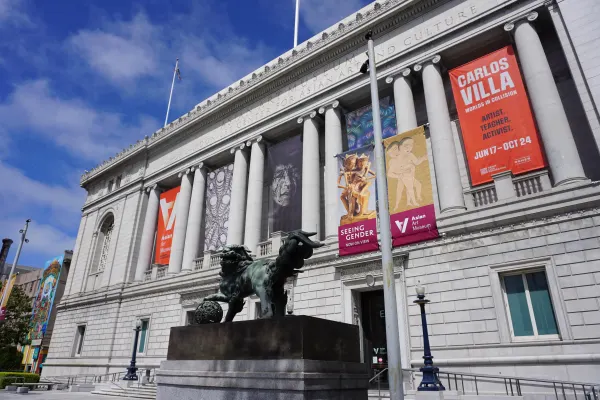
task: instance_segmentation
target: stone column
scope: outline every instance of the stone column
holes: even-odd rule
[[[200,248],[200,241],[201,231],[203,227],[203,217],[205,196],[206,180],[206,170],[201,162],[194,172],[194,177],[186,232],[182,266],[182,271],[190,271],[194,269],[194,260],[199,256]]]
[[[418,72],[422,70],[422,75],[429,125],[434,165],[441,212],[465,209],[465,206],[459,169],[444,86],[440,66],[441,57],[437,55],[425,63],[415,65],[414,70]]]
[[[246,145],[251,148],[246,211],[245,220],[244,243],[252,253],[257,254],[257,246],[261,238],[261,229],[263,202],[264,180],[265,154],[265,146],[260,135],[257,138],[247,142]]]
[[[243,242],[245,214],[248,171],[248,156],[244,149],[246,144],[242,144],[230,150],[235,154],[230,207],[227,242],[229,244],[242,244]]]
[[[514,37],[522,72],[528,91],[529,98],[531,102],[554,181],[555,185],[565,184],[586,179],[579,155],[558,90],[538,34],[530,22],[534,21],[538,15],[535,11],[525,17],[505,25],[505,31],[514,31]]]
[[[309,232],[316,232],[317,234],[314,240],[320,240],[320,186],[319,165],[319,136],[317,122],[315,118],[317,113],[313,110],[311,113],[298,119],[298,123],[303,124],[302,185],[302,230]]]
[[[397,128],[397,132],[400,133],[417,128],[417,120],[413,94],[412,90],[410,74],[412,69],[406,68],[397,76],[385,78],[388,84],[393,82],[393,89],[396,114]]]
[[[192,190],[192,179],[189,168],[177,176],[181,178],[181,186],[177,198],[174,212],[176,212],[171,249],[168,271],[169,275],[177,274],[181,271],[182,267],[184,247],[187,228],[190,205]]]
[[[338,213],[339,197],[337,185],[338,169],[338,161],[336,155],[343,151],[342,136],[342,118],[339,106],[339,101],[335,100],[332,104],[320,108],[319,113],[324,114],[325,120],[325,179],[324,183],[325,199],[325,237],[336,237],[339,223]]]
[[[144,275],[151,263],[154,238],[157,227],[157,223],[159,208],[159,199],[161,191],[156,184],[151,188],[145,189],[149,192],[149,196],[140,244],[140,248],[135,273],[135,282],[142,282],[144,279]]]

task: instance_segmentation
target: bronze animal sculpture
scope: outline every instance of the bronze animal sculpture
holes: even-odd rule
[[[240,312],[244,305],[244,298],[256,293],[260,300],[262,318],[270,318],[276,316],[284,316],[287,302],[287,292],[283,289],[286,279],[300,272],[305,260],[313,256],[313,249],[320,247],[321,243],[312,241],[309,237],[316,234],[297,230],[289,233],[283,242],[279,250],[279,254],[275,260],[254,260],[244,246],[236,245],[226,246],[222,254],[220,275],[222,279],[219,288],[219,293],[207,296],[203,301],[215,301],[228,303],[228,310],[224,322],[232,321],[236,314]]]

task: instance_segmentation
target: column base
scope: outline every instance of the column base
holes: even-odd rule
[[[465,211],[466,209],[466,207],[462,206],[451,206],[453,207],[448,207],[439,211],[443,214],[451,212]]]
[[[554,187],[556,187],[570,184],[575,183],[584,182],[588,182],[589,180],[588,178],[584,177],[575,177],[573,178],[568,178],[558,182],[554,184]]]

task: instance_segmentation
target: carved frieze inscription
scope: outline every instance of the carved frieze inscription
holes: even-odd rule
[[[297,81],[276,91],[264,99],[232,115],[216,126],[207,127],[198,139],[194,141],[194,148],[204,148],[279,111],[283,110],[315,94],[358,74],[360,67],[365,60],[364,49],[357,50],[321,67]],[[437,8],[403,25],[378,39],[376,43],[376,57],[378,63],[384,62],[427,40],[444,33],[451,29],[464,24],[481,14],[511,0],[468,0],[452,2]]]

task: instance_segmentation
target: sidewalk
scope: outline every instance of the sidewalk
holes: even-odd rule
[[[0,392],[0,400],[15,400],[19,399],[44,400],[63,400],[61,399],[70,400],[113,400],[116,398],[111,396],[93,395],[89,393],[78,393],[76,392],[72,393],[65,390],[53,390],[49,391],[39,390],[31,392],[27,394],[17,394],[13,392],[6,392],[2,389]]]

